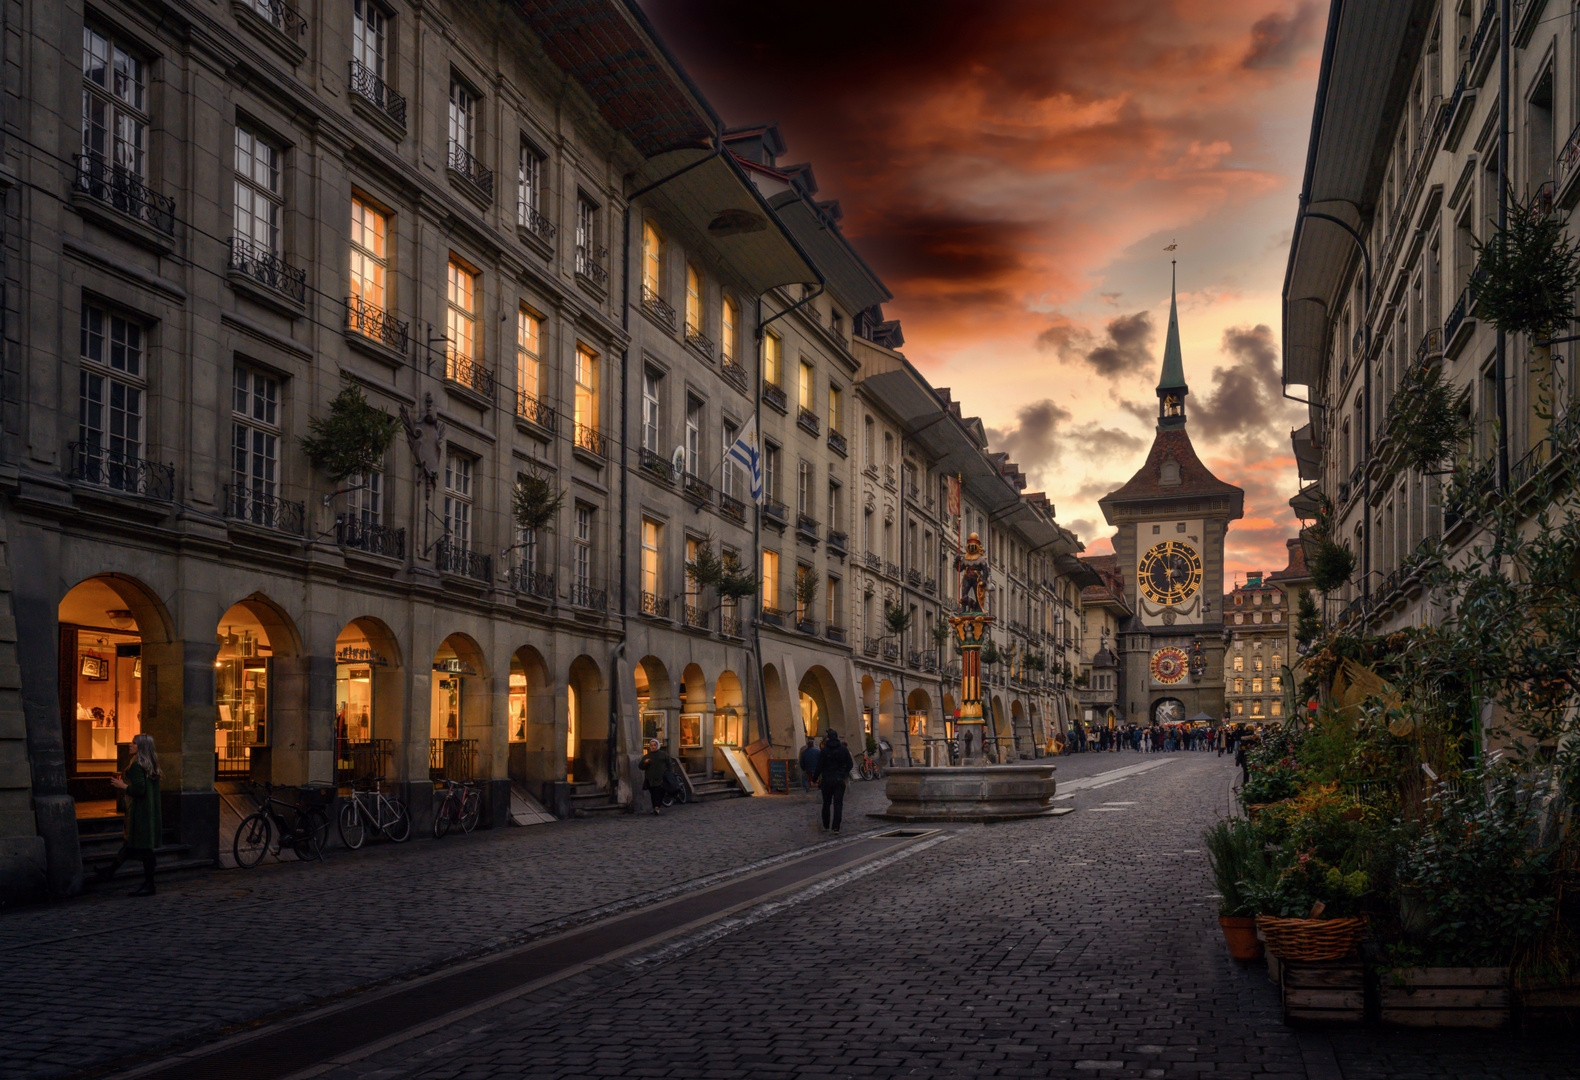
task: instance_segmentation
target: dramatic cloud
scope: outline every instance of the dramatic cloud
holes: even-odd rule
[[[1027,474],[1032,488],[1070,491],[1076,470],[1084,471],[1086,461],[1094,458],[1100,461],[1125,460],[1144,450],[1148,444],[1142,438],[1121,429],[1107,426],[1098,421],[1072,423],[1073,413],[1050,400],[1045,399],[1018,409],[1015,426],[987,429],[990,450],[1008,454]],[[1119,484],[1099,478],[1074,486],[1074,498],[1081,502],[1093,501]]]
[[[1253,23],[1251,34],[1251,46],[1241,65],[1247,69],[1287,67],[1294,59],[1299,49],[1307,43],[1316,25],[1316,10],[1312,3],[1300,3],[1292,14],[1270,13]]]
[[[1073,418],[1071,413],[1049,399],[1022,407],[1017,414],[1016,427],[1005,429],[988,428],[987,432],[990,449],[1006,453],[1025,470],[1038,471],[1055,462],[1059,453],[1060,425],[1066,424]]]
[[[1154,363],[1151,347],[1155,334],[1149,312],[1141,311],[1110,320],[1106,327],[1107,340],[1087,353],[1085,359],[1101,375],[1108,378],[1116,378],[1151,369]]]
[[[1190,412],[1193,426],[1210,439],[1226,436],[1252,434],[1262,431],[1273,421],[1284,417],[1289,412],[1288,403],[1282,397],[1277,346],[1269,327],[1264,324],[1251,327],[1232,327],[1224,332],[1222,350],[1235,361],[1228,367],[1214,367],[1212,374],[1213,389]]]

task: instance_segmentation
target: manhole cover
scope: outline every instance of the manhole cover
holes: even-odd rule
[[[879,834],[880,838],[909,838],[920,837],[929,835],[938,830],[926,829],[909,830],[903,829],[898,830],[893,830]]]

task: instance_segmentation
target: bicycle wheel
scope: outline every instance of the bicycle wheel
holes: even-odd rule
[[[348,849],[353,850],[359,849],[366,837],[366,828],[358,801],[354,797],[343,804],[340,810],[337,823],[340,837]]]
[[[468,790],[464,797],[461,810],[460,823],[463,833],[469,833],[475,829],[479,821],[480,815],[480,793],[475,790]]]
[[[446,794],[436,811],[433,826],[433,834],[436,839],[442,838],[450,829],[453,819],[459,815],[459,808],[456,795],[452,790]]]
[[[242,821],[235,835],[233,843],[233,855],[238,866],[244,868],[251,868],[257,865],[268,852],[271,842],[272,827],[268,817],[261,812],[255,812]]]
[[[327,841],[329,827],[327,817],[323,811],[315,808],[304,813],[293,840],[293,850],[300,861],[322,860],[323,849]]]
[[[384,833],[392,842],[401,843],[409,839],[411,834],[411,822],[409,810],[401,800],[392,798],[387,801],[393,810],[395,815],[394,819],[384,826]]]

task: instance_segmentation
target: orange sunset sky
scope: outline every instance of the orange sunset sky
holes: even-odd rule
[[[1178,242],[1180,314],[1191,433],[1200,456],[1222,478],[1246,489],[1246,515],[1228,532],[1227,573],[1281,569],[1297,524],[1286,502],[1298,486],[1288,433],[1304,421],[1303,409],[1282,399],[1279,383],[1279,296],[1309,131],[1327,4],[1284,0],[904,0],[810,0],[792,7],[725,0],[643,0],[644,9],[729,125],[777,119],[789,148],[781,163],[812,162],[822,198],[841,201],[844,232],[895,293],[885,315],[903,320],[907,355],[938,386],[951,388],[967,412],[983,418],[994,449],[1009,452],[1093,554],[1111,550],[1097,500],[1138,469],[1152,440],[1157,378],[1168,311],[1170,242]]]

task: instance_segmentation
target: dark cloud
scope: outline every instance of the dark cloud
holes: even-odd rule
[[[1099,420],[1073,424],[1073,413],[1048,398],[1019,409],[1014,426],[987,429],[990,450],[1006,453],[1029,474],[1033,487],[1043,487],[1058,493],[1066,479],[1058,473],[1066,459],[1111,461],[1124,461],[1140,455],[1148,445],[1146,441],[1121,429],[1104,426]],[[1070,497],[1078,501],[1089,501],[1104,495],[1122,481],[1105,478],[1081,484]]]
[[[1154,364],[1151,347],[1155,334],[1149,312],[1141,311],[1128,315],[1121,315],[1109,321],[1106,327],[1106,340],[1087,352],[1085,359],[1101,375],[1111,378],[1118,378],[1145,370]]]
[[[1251,28],[1251,45],[1241,63],[1244,68],[1251,70],[1287,67],[1302,47],[1310,40],[1316,21],[1316,11],[1313,3],[1301,2],[1290,15],[1274,11],[1256,21]]]
[[[1014,462],[1029,470],[1043,468],[1054,463],[1058,454],[1059,427],[1074,418],[1071,412],[1049,399],[1021,407],[1017,414],[1015,426],[1002,429],[987,428],[988,444],[993,451],[1007,453]]]
[[[1055,315],[1052,323],[1036,335],[1034,343],[1038,351],[1053,351],[1063,359],[1069,359],[1081,356],[1090,348],[1093,339],[1090,332],[1063,315]]]
[[[1253,437],[1285,422],[1290,411],[1282,398],[1278,354],[1271,329],[1263,323],[1253,327],[1233,327],[1225,331],[1221,350],[1234,361],[1227,367],[1215,367],[1211,375],[1213,387],[1188,414],[1193,428],[1209,439],[1231,436]]]
[[[1136,402],[1121,398],[1117,403],[1121,410],[1135,417],[1144,424],[1151,425],[1155,424],[1159,411],[1159,407],[1156,401],[1144,402]]]
[[[861,246],[862,254],[880,264],[903,267],[906,279],[969,282],[993,281],[1021,270],[1024,264],[1016,246],[1017,238],[1025,236],[1023,227],[1015,223],[973,218],[936,212],[908,211],[886,212],[879,210]]]

